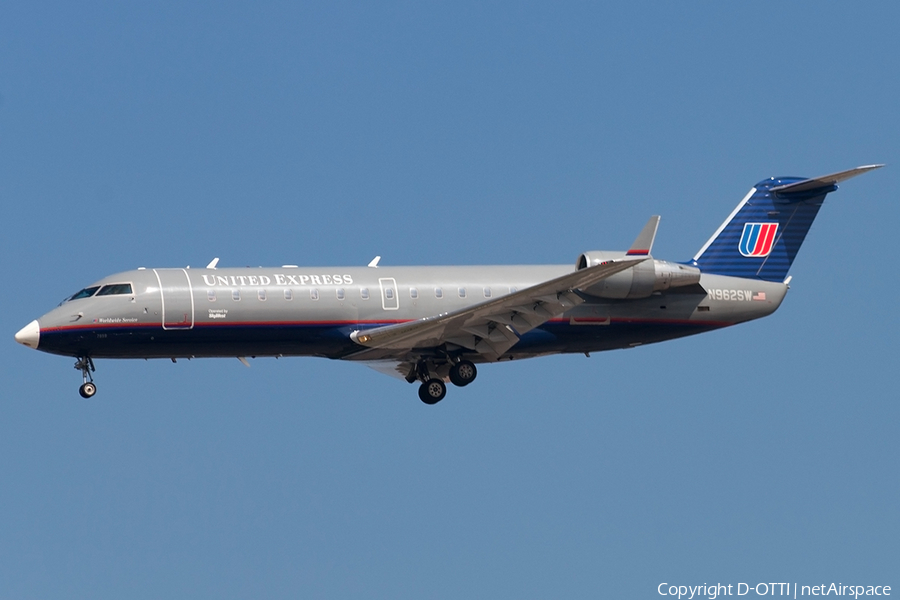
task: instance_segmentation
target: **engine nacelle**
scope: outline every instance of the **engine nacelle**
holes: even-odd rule
[[[670,288],[699,284],[701,271],[691,266],[648,258],[648,259],[624,271],[615,274],[594,285],[581,290],[587,294],[598,297],[620,299],[645,298],[653,294]],[[581,255],[576,263],[576,268],[580,270],[609,260],[626,257],[625,252],[591,251]]]

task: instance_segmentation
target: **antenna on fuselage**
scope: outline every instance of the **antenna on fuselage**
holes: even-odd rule
[[[381,258],[381,256],[375,256],[373,259],[367,266],[371,268],[378,268],[378,264]]]
[[[219,259],[220,258],[216,257],[207,265],[206,269],[216,269],[216,267],[219,261]]]

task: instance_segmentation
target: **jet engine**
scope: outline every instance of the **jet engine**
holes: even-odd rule
[[[671,288],[699,284],[701,271],[697,268],[667,261],[656,260],[651,257],[629,269],[615,274],[580,291],[590,295],[604,298],[623,299],[643,298],[651,296],[655,292],[660,292]],[[625,256],[625,252],[591,251],[581,254],[576,263],[576,268],[580,270],[607,261]]]

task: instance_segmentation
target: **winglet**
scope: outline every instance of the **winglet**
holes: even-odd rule
[[[652,216],[625,255],[630,256],[649,256],[653,245],[660,219],[660,216]]]

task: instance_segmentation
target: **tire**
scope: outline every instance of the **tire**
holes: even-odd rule
[[[452,366],[449,375],[451,382],[458,387],[463,387],[471,383],[477,377],[477,370],[475,366],[471,361],[464,360]]]
[[[80,386],[79,391],[80,395],[84,398],[91,398],[95,394],[97,389],[95,384],[91,382],[87,382]]]
[[[430,379],[419,386],[419,397],[425,404],[432,405],[441,401],[446,396],[446,385],[440,379]]]

